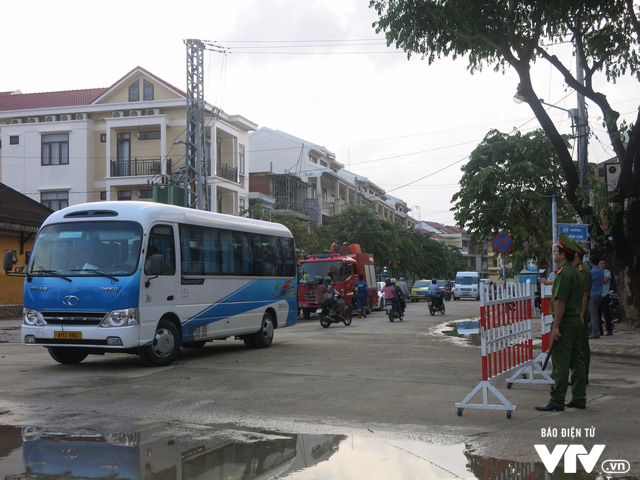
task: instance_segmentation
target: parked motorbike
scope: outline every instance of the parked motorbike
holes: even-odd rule
[[[385,307],[387,316],[388,316],[390,322],[394,322],[396,318],[402,321],[404,317],[403,313],[399,310],[395,303],[391,302],[388,302]]]
[[[621,308],[619,302],[619,295],[612,290],[610,293],[610,301],[609,306],[611,317],[613,321],[621,321]]]
[[[329,309],[326,305],[321,307],[316,310],[316,314],[323,328],[328,328],[331,324],[336,323],[343,323],[347,326],[351,325],[352,321],[353,305],[349,304],[350,305],[345,305],[344,312],[344,319],[340,319],[339,315],[335,313],[331,316]]]

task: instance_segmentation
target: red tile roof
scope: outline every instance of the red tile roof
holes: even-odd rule
[[[97,98],[105,93],[109,89],[105,88],[97,88],[93,89],[66,91],[25,94],[4,95],[0,95],[0,111],[22,110],[31,109],[50,108],[72,106],[89,105]]]

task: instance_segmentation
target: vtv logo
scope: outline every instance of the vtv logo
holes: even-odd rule
[[[579,459],[586,472],[591,473],[605,448],[605,445],[594,445],[591,451],[588,454],[585,447],[581,445],[556,445],[551,453],[545,445],[534,445],[535,448],[542,462],[549,473],[553,473],[564,455],[564,469],[565,473],[577,473],[577,459]]]

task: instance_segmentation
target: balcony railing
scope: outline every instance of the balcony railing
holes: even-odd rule
[[[161,173],[161,167],[162,161],[160,158],[148,159],[139,159],[135,158],[129,161],[113,160],[112,159],[110,167],[110,177],[133,176],[149,176]],[[171,159],[166,160],[167,175],[172,175],[172,168]]]
[[[238,184],[238,169],[229,165],[218,162],[216,168],[216,176],[220,177]]]

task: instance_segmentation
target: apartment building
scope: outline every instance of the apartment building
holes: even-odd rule
[[[273,205],[273,211],[280,213],[293,213],[318,225],[326,224],[334,215],[338,214],[349,204],[365,204],[371,206],[378,214],[381,219],[398,222],[408,227],[414,226],[416,222],[409,215],[410,210],[405,201],[388,195],[379,187],[363,176],[354,174],[345,169],[343,164],[337,161],[335,154],[324,147],[278,130],[262,127],[248,135],[251,154],[250,167],[252,200],[267,205]]]
[[[18,91],[0,93],[0,181],[12,188],[54,210],[81,203],[105,200],[155,200],[184,205],[184,191],[181,187],[184,179],[186,144],[186,93],[141,67],[136,67],[109,87],[67,91],[24,94]],[[257,125],[239,115],[229,115],[209,105],[205,105],[205,161],[203,177],[208,199],[208,209],[223,213],[236,214],[247,206],[249,197],[248,154],[249,132],[256,129]]]

